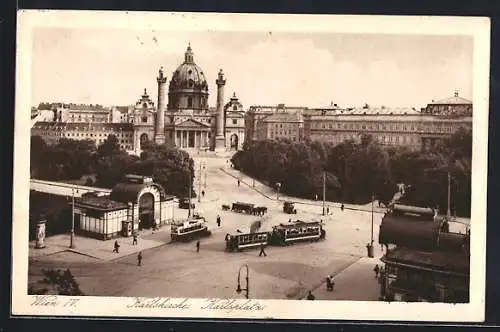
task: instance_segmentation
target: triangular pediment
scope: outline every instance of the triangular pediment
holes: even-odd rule
[[[189,128],[206,128],[210,127],[208,125],[196,120],[192,119],[187,119],[175,125],[176,127]]]

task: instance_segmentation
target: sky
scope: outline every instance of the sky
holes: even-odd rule
[[[32,106],[42,102],[67,102],[106,105],[130,105],[136,103],[145,87],[153,100],[157,104],[157,87],[156,78],[159,68],[163,67],[168,80],[184,59],[184,53],[189,42],[194,52],[194,60],[204,71],[209,87],[209,106],[216,105],[216,80],[219,69],[223,69],[226,78],[225,97],[226,102],[234,92],[246,109],[252,105],[276,105],[280,103],[290,106],[323,107],[333,103],[347,107],[360,105],[423,107],[430,101],[450,97],[457,90],[462,97],[472,100],[472,61],[473,41],[471,37],[453,36],[309,33],[305,34],[261,32],[177,31],[135,30],[129,29],[37,28],[34,33],[32,55]]]

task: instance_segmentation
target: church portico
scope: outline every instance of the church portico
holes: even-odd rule
[[[210,147],[210,133],[209,129],[201,129],[203,130],[195,129],[175,129],[175,146],[182,148],[193,148],[204,149]]]

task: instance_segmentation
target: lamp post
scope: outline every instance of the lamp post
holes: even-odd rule
[[[323,171],[323,202],[322,215],[325,216],[325,204],[326,188],[326,171]]]
[[[203,163],[204,179],[204,187],[206,190],[207,186],[207,174],[206,165],[207,164]]]
[[[75,188],[72,188],[72,215],[71,224],[70,239],[70,243],[69,248],[75,249],[74,248],[76,247],[74,243],[74,220],[75,222],[74,214],[75,196]],[[78,193],[78,191],[76,188],[76,193]]]
[[[188,206],[188,219],[191,215],[191,193],[192,189],[191,188],[192,176],[189,170],[188,187],[188,193],[189,197]]]
[[[277,193],[277,200],[279,200],[279,196],[281,185],[281,183],[279,182],[276,183]]]
[[[367,246],[368,254],[367,252],[368,257],[372,258],[374,257],[374,253],[373,251],[374,247],[373,242],[374,244],[374,237],[373,233],[374,227],[374,194],[372,189],[372,193],[371,200],[372,200],[371,205],[371,240],[369,244]]]
[[[198,196],[198,203],[202,202],[201,201],[201,191],[202,179],[201,181],[202,173],[202,163],[200,163],[199,170],[199,177],[198,182],[199,186],[197,187],[199,187]]]
[[[240,266],[238,273],[237,286],[236,292],[239,294],[243,291],[245,292],[245,296],[247,300],[249,297],[249,270],[248,265],[244,264],[245,265]],[[243,268],[246,268],[246,288],[241,288],[240,280],[242,267]]]

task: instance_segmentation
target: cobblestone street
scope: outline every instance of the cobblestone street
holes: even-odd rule
[[[195,198],[196,210],[206,217],[212,230],[212,236],[201,239],[200,253],[196,252],[195,241],[188,243],[170,243],[169,227],[165,226],[159,232],[144,231],[139,235],[139,246],[131,246],[131,239],[119,239],[121,246],[119,255],[111,253],[113,241],[102,241],[77,237],[77,249],[73,252],[67,251],[68,235],[47,239],[46,255],[41,254],[30,248],[30,281],[41,279],[41,269],[49,267],[71,269],[85,294],[97,296],[159,296],[203,298],[210,297],[243,297],[236,293],[238,268],[243,264],[248,264],[250,272],[250,297],[265,299],[302,299],[310,289],[320,299],[376,300],[378,296],[378,286],[372,270],[378,259],[361,258],[366,256],[366,245],[371,239],[371,213],[366,211],[366,207],[342,210],[332,207],[330,215],[322,216],[322,202],[308,201],[296,204],[298,215],[287,215],[282,212],[282,202],[260,193],[251,186],[243,184],[238,185],[226,160],[219,158],[195,158],[195,171],[202,160],[205,165],[207,184],[205,197],[199,202]],[[248,233],[251,222],[262,220],[262,230],[268,230],[277,223],[287,222],[290,217],[303,220],[324,220],[327,234],[325,241],[281,247],[267,246],[267,257],[258,257],[259,250],[249,250],[239,253],[226,253],[224,239],[226,233],[234,233],[238,230]],[[244,215],[221,210],[221,204],[230,204],[236,200],[268,207],[268,213],[263,217]],[[324,277],[329,274],[336,276],[336,288],[334,292],[325,292]],[[374,237],[377,242],[381,213],[374,213]],[[175,219],[187,217],[187,210],[175,209]],[[138,250],[143,250],[143,265],[138,267],[136,255]],[[272,189],[259,184],[259,191],[272,193]],[[221,215],[222,223],[218,228],[215,222],[217,215]],[[198,179],[195,179],[195,188],[199,188]]]

